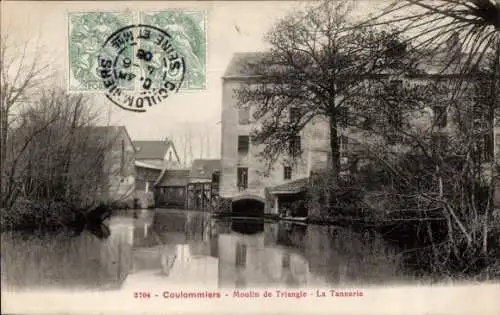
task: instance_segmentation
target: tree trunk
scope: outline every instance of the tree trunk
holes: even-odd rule
[[[7,141],[8,123],[8,119],[7,110],[3,107],[7,104],[1,104],[0,113],[0,196],[1,194],[0,201],[0,208],[4,207],[6,202],[7,188],[6,190],[7,185],[6,181],[7,177],[5,173],[5,167],[7,152]]]
[[[329,120],[330,138],[331,162],[329,166],[330,168],[325,179],[325,203],[327,215],[332,215],[334,205],[332,193],[333,193],[333,187],[335,187],[338,182],[339,177],[340,173],[340,153],[339,146],[340,148],[336,115],[331,115]]]
[[[337,182],[340,174],[340,147],[338,129],[337,123],[337,119],[335,115],[331,115],[329,120],[330,138],[331,162],[331,176],[335,182]]]

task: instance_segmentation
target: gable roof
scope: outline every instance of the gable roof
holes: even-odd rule
[[[190,169],[164,169],[158,178],[154,185],[154,186],[158,186],[162,187],[165,186],[186,186],[188,183],[188,178],[190,173]]]
[[[191,178],[195,178],[212,179],[212,174],[217,171],[221,170],[221,159],[197,159],[193,161],[189,176]]]
[[[136,150],[136,159],[159,159],[163,160],[164,157],[168,149],[172,147],[175,155],[175,159],[180,163],[180,159],[178,155],[174,145],[172,141],[167,139],[165,140],[147,140],[133,141],[134,146]]]

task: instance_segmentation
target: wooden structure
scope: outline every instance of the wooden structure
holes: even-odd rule
[[[218,206],[219,200],[219,171],[212,173],[212,180],[208,182],[191,182],[187,184],[187,188],[186,209],[191,210],[200,210],[213,212]]]
[[[155,184],[155,205],[158,207],[180,208],[182,209],[186,208],[186,204],[187,200],[186,195],[186,189],[188,181],[189,170],[181,169],[165,169],[161,174]]]

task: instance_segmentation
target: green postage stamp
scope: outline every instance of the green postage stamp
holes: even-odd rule
[[[69,48],[69,91],[99,91],[104,89],[103,83],[97,72],[98,60],[105,39],[117,30],[127,25],[133,24],[133,16],[131,12],[77,12],[69,13],[69,32],[68,36]]]
[[[98,72],[99,67],[98,60],[103,51],[107,39],[124,29],[133,26],[138,30],[142,26],[153,28],[166,33],[170,38],[171,44],[183,58],[185,65],[185,74],[180,89],[187,90],[204,90],[206,86],[206,12],[200,11],[164,10],[166,11],[141,12],[137,15],[130,11],[118,12],[71,12],[68,17],[69,25],[68,31],[69,51],[69,91],[101,91],[107,88]],[[143,61],[140,54],[135,53],[138,47],[128,46],[126,51],[120,53],[121,59],[130,60],[131,65],[136,65]],[[131,81],[127,82],[121,81],[121,88],[125,90],[135,89],[136,85]],[[156,58],[152,58],[151,63],[153,65]],[[149,76],[154,80],[154,75]],[[145,45],[146,40],[142,39]]]

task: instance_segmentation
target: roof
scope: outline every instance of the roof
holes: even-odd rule
[[[191,178],[195,178],[212,179],[212,174],[217,171],[221,170],[221,159],[197,159],[193,161],[189,176]]]
[[[140,167],[145,168],[159,170],[163,170],[163,167],[161,166],[155,165],[150,163],[146,163],[141,161],[137,161],[137,159],[134,163],[136,167]]]
[[[174,145],[172,141],[167,139],[165,140],[149,140],[133,141],[134,146],[136,150],[136,159],[159,159],[163,160],[164,157],[167,151],[172,146],[175,154],[175,158],[179,161],[180,160]]]
[[[268,188],[269,193],[274,194],[293,194],[305,191],[307,187],[309,182],[309,178],[302,178],[300,179],[294,180],[283,184]]]
[[[463,52],[454,57],[455,61],[450,63],[449,60],[449,51],[441,50],[432,54],[424,52],[418,65],[417,68],[423,72],[421,75],[425,76],[430,75],[452,75],[458,70],[456,66],[460,64],[459,60],[464,60],[468,58],[469,54]],[[238,52],[233,54],[233,56],[230,61],[223,76],[224,79],[250,77],[256,75],[256,73],[252,73],[252,67],[247,66],[257,63],[261,63],[269,54],[265,52]],[[447,66],[444,72],[442,69]]]
[[[164,169],[158,178],[154,185],[163,187],[168,186],[186,186],[188,183],[188,179],[190,171],[189,169]]]
[[[222,78],[241,77],[252,75],[252,73],[248,72],[250,70],[245,66],[249,63],[257,62],[266,56],[266,53],[262,52],[237,52],[239,53],[234,53]]]

